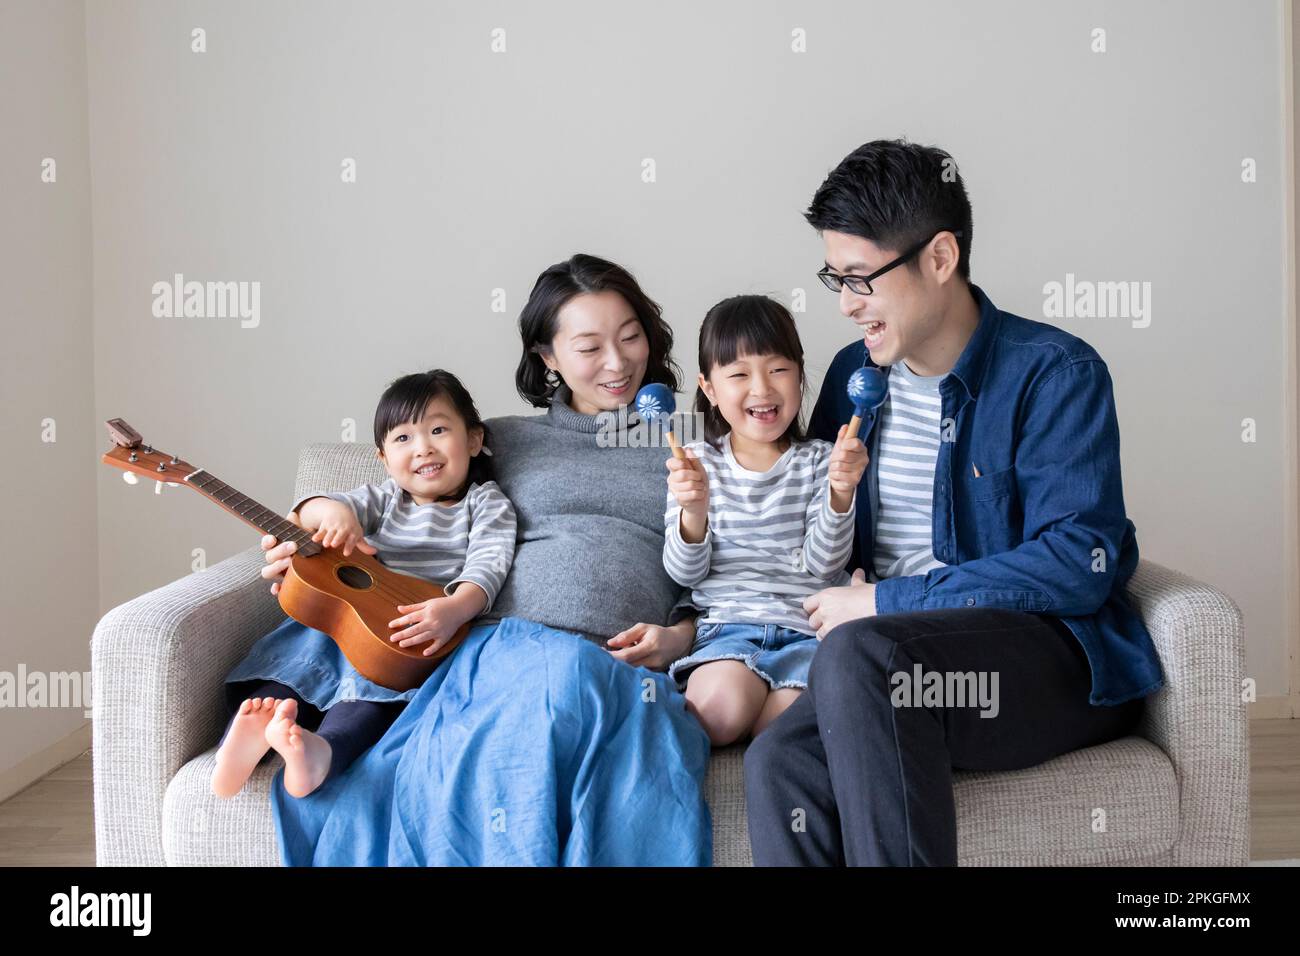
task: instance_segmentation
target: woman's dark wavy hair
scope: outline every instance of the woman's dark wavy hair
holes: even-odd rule
[[[959,251],[957,273],[969,282],[973,226],[971,205],[963,181],[950,154],[940,148],[918,145],[902,140],[876,140],[861,145],[841,161],[818,188],[804,217],[818,232],[833,231],[864,238],[888,250],[902,252],[926,240],[942,230],[960,230],[962,234],[956,238]],[[919,261],[915,257],[906,264],[909,269],[920,270]]]
[[[398,425],[419,423],[430,401],[446,396],[469,431],[482,430],[484,449],[489,447],[491,440],[490,430],[483,421],[470,394],[454,374],[441,368],[405,375],[392,382],[383,393],[376,409],[374,421],[374,437],[377,448],[382,451],[387,434]],[[465,483],[456,493],[445,498],[461,498],[470,484],[495,480],[491,456],[482,451],[471,458]]]
[[[806,381],[803,349],[793,317],[786,308],[774,300],[762,295],[737,295],[719,302],[708,311],[700,329],[698,363],[699,371],[707,378],[714,367],[725,366],[746,355],[779,354],[798,366],[801,406],[783,436],[785,440],[798,443],[807,439],[802,420],[802,402],[806,389]],[[696,389],[695,410],[702,415],[706,440],[716,448],[731,428],[701,388]]]
[[[647,338],[649,345],[649,360],[642,384],[662,384],[677,392],[681,372],[672,359],[673,331],[662,317],[660,306],[646,295],[632,275],[619,265],[591,255],[575,254],[570,259],[548,267],[538,278],[520,316],[519,326],[523,350],[516,372],[516,386],[521,397],[535,407],[548,408],[558,386],[548,383],[542,354],[551,348],[558,326],[558,312],[576,295],[609,291],[618,292],[631,307]]]

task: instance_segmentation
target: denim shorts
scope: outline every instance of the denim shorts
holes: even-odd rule
[[[689,671],[700,664],[720,660],[736,660],[743,663],[773,689],[790,688],[806,689],[810,664],[819,644],[816,636],[774,625],[711,622],[699,624],[691,654],[672,663],[667,674],[684,690]]]

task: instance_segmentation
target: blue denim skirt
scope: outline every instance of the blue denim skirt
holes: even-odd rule
[[[256,680],[273,680],[291,687],[304,700],[324,712],[340,701],[357,700],[382,702],[409,701],[416,695],[418,687],[400,693],[378,685],[361,675],[345,657],[334,640],[324,633],[287,618],[280,626],[257,641],[248,654],[225,678],[225,684]]]
[[[819,644],[816,636],[774,625],[711,622],[699,624],[691,654],[674,662],[667,673],[684,690],[689,671],[700,664],[720,660],[739,660],[774,689],[789,688],[806,689],[810,664]]]

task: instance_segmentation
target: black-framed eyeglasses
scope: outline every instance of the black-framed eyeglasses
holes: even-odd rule
[[[864,276],[851,274],[839,275],[826,268],[816,273],[818,277],[827,288],[834,292],[840,292],[843,285],[847,285],[855,293],[861,295],[872,295],[871,282],[914,257],[940,233],[936,233],[869,275]],[[964,233],[960,230],[939,230],[952,232],[959,239]]]

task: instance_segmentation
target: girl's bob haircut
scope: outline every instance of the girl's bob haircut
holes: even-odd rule
[[[494,479],[494,472],[488,447],[491,440],[490,431],[482,419],[470,394],[454,374],[441,368],[405,375],[391,383],[380,398],[374,418],[374,438],[377,448],[382,451],[386,437],[392,429],[403,424],[420,422],[430,401],[445,396],[469,431],[482,430],[484,450],[470,459],[466,483],[454,494],[446,498],[461,498],[471,484],[483,484]]]
[[[784,441],[799,442],[806,440],[802,417],[802,402],[806,389],[803,349],[793,317],[785,307],[769,297],[760,295],[737,295],[719,302],[708,311],[700,330],[698,361],[699,372],[707,378],[714,368],[729,365],[742,356],[779,354],[798,366],[801,406],[782,437]],[[717,408],[712,405],[703,389],[696,389],[695,410],[703,416],[705,439],[716,448],[731,428]]]

